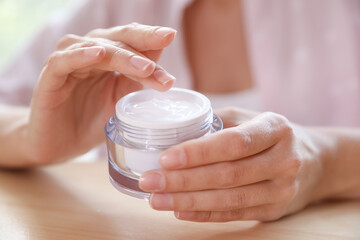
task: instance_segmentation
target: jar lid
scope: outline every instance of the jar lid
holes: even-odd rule
[[[156,129],[164,129],[185,127],[203,120],[212,114],[211,104],[208,98],[202,94],[192,90],[177,88],[173,88],[166,92],[160,92],[150,89],[143,90],[131,93],[125,96],[118,101],[116,105],[116,115],[118,119],[129,125],[134,127]]]

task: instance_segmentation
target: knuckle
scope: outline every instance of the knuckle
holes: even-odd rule
[[[276,129],[280,129],[285,133],[292,133],[293,131],[292,125],[288,119],[282,115],[272,112],[266,112],[262,114],[264,115],[263,116],[268,119],[269,123],[271,127]]]
[[[207,163],[209,158],[209,154],[211,154],[211,152],[205,144],[201,144],[201,142],[200,140],[200,144],[198,144],[196,148],[194,148],[196,152],[196,158],[198,162],[198,164]],[[190,145],[189,148],[184,148],[184,151],[186,156],[190,156],[195,155],[189,150],[193,148]]]
[[[224,203],[227,210],[230,210],[235,209],[241,207],[245,207],[248,202],[248,199],[249,197],[245,192],[238,190],[234,191],[231,192],[231,193],[225,201]]]
[[[278,207],[274,207],[265,212],[265,215],[260,219],[263,221],[274,221],[280,219],[283,215],[283,211]]]
[[[293,129],[291,124],[289,120],[285,117],[283,115],[275,114],[274,116],[277,123],[280,128],[281,128],[285,135],[286,134],[291,135],[293,133]]]
[[[295,179],[299,172],[301,167],[302,163],[300,159],[300,157],[298,153],[295,152],[291,154],[291,155],[288,159],[285,165],[285,170],[286,176],[290,177],[291,179]]]
[[[91,37],[99,37],[103,36],[105,31],[107,31],[103,28],[99,28],[95,29],[86,34],[86,36]]]
[[[149,27],[142,36],[143,48],[146,49],[151,49],[152,43],[153,45],[153,36],[156,36],[156,31],[162,27],[159,26],[157,27]]]
[[[207,212],[203,212],[200,214],[199,215],[197,220],[200,222],[209,222],[216,221],[216,219],[215,214],[211,211]]]
[[[231,119],[237,119],[240,114],[241,114],[239,109],[235,107],[224,107],[226,108],[222,108],[221,111],[226,118]]]
[[[265,115],[271,119],[272,119],[277,122],[282,123],[284,123],[288,121],[287,118],[282,115],[278,114],[279,113],[272,112],[268,111],[270,112],[264,112],[264,116]]]
[[[240,130],[242,131],[231,131],[230,136],[229,145],[228,145],[235,156],[242,156],[243,152],[247,152],[250,148],[253,142],[252,136],[251,135],[247,130],[243,129]]]
[[[98,44],[94,41],[86,40],[88,41],[85,41],[79,44],[79,47],[92,47],[97,45]]]
[[[72,34],[68,34],[66,35],[59,40],[57,44],[56,49],[62,49],[69,45],[70,45],[75,42],[78,41],[79,37],[79,36]]]
[[[243,168],[237,167],[231,164],[227,164],[228,165],[227,167],[222,169],[220,173],[220,177],[219,182],[218,180],[220,186],[218,187],[224,188],[236,186],[238,182],[240,182],[243,178],[245,174],[246,170]]]
[[[284,201],[287,202],[291,202],[295,197],[298,191],[298,184],[295,182],[293,182],[293,183],[289,185],[285,191],[286,195],[284,197]]]
[[[295,153],[292,157],[290,161],[290,165],[289,168],[290,172],[291,172],[295,175],[297,175],[300,170],[302,164],[300,158],[299,154]]]
[[[137,22],[133,22],[127,25],[130,25],[128,26],[135,27],[140,27],[138,26],[142,25]]]
[[[235,107],[225,107],[224,110],[226,112],[230,115],[235,116],[239,113],[239,109]]]
[[[121,48],[119,48],[114,51],[109,53],[110,55],[110,63],[109,61],[110,66],[115,68],[118,67],[119,63],[118,62],[120,61],[116,61],[119,59],[117,58],[123,58],[121,57],[125,54],[125,50]],[[128,56],[129,58],[130,60],[130,56]]]
[[[197,202],[195,196],[191,195],[187,197],[186,197],[182,203],[181,204],[179,203],[177,204],[178,208],[184,211],[190,211],[196,209],[197,205]]]
[[[245,220],[245,210],[243,209],[236,209],[238,210],[234,210],[229,212],[229,216],[227,217],[227,221],[236,220]]]
[[[177,184],[176,183],[176,188],[180,190],[185,191],[189,190],[191,186],[191,180],[187,177],[181,174],[180,174],[176,176]]]
[[[132,22],[132,23],[125,25],[121,26],[119,29],[122,34],[126,34],[132,31],[133,30],[135,29],[133,28],[138,28],[140,24],[136,22]]]
[[[59,59],[60,54],[59,52],[55,52],[53,53],[49,56],[49,57],[47,61],[47,64],[46,64],[48,68],[53,69],[51,68],[55,68],[58,62],[58,57]]]
[[[87,40],[86,41],[78,42],[71,45],[66,48],[66,50],[72,50],[80,48],[90,47],[97,46],[97,43],[95,41]]]
[[[208,161],[209,157],[208,154],[210,153],[208,152],[206,147],[200,147],[200,155],[201,163],[206,163]]]
[[[298,191],[298,187],[296,182],[294,181],[290,181],[292,182],[284,182],[278,185],[277,188],[276,193],[277,193],[275,198],[274,199],[276,198],[275,202],[285,204],[285,205],[292,201],[296,195]]]

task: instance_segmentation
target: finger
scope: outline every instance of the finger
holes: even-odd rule
[[[221,119],[223,123],[224,128],[226,128],[235,127],[248,121],[260,114],[256,112],[246,109],[239,108],[233,107],[226,107],[228,108],[223,108],[214,110],[214,113],[218,115]]]
[[[262,155],[255,155],[255,156],[236,161],[223,163],[213,164],[201,167],[173,171],[153,170],[147,172],[142,175],[139,181],[139,185],[142,190],[148,192],[184,192],[217,189],[224,189],[242,186],[273,179],[277,171],[273,171],[276,167],[272,166],[273,160],[264,158]]]
[[[142,52],[143,54],[143,55],[152,60],[155,62],[158,62],[163,51],[164,50],[151,50]]]
[[[127,76],[131,79],[135,81],[139,82],[145,86],[161,91],[165,91],[171,88],[172,86],[176,80],[176,78],[163,69],[161,66],[157,65],[153,73],[153,74],[146,78],[141,78],[133,76]]]
[[[58,50],[63,50],[76,43],[83,42],[84,42],[84,38],[73,34],[68,34],[64,36],[58,41],[56,48]]]
[[[100,41],[96,42],[82,42],[71,45],[68,49],[75,49],[81,47],[88,47],[93,45],[105,47],[106,54],[103,60],[96,67],[103,70],[112,71],[116,71],[126,75],[137,76],[135,77],[145,78],[151,75],[155,69],[156,63],[149,59],[145,57],[140,53],[130,47],[123,44],[119,44],[116,46],[107,42],[103,42]]]
[[[286,192],[280,192],[276,191],[276,186],[270,181],[266,181],[264,182],[258,183],[231,189],[211,190],[192,192],[168,193],[153,193],[150,198],[150,204],[152,208],[157,210],[188,211],[226,211],[256,206],[273,203],[285,198]]]
[[[75,44],[83,44],[83,47],[88,46],[93,46],[99,43],[110,43],[114,45],[115,46],[120,47],[124,46],[124,43],[121,43],[116,41],[112,41],[108,39],[104,38],[98,38],[101,37],[95,38],[87,37],[83,37],[72,34],[68,34],[63,37],[58,41],[56,49],[59,50],[63,50],[67,48],[78,48],[81,46]],[[157,50],[152,50],[142,51],[141,53],[148,58],[156,62],[158,61],[160,57],[163,50],[164,49],[161,49]],[[135,51],[133,47],[132,49],[136,52],[138,51]],[[137,53],[140,55],[142,54]]]
[[[229,128],[224,130],[202,138],[188,141],[170,148],[162,153],[159,158],[159,162],[162,167],[166,169],[178,169],[206,165],[219,162],[238,160],[261,152],[275,145],[290,128],[287,120],[282,116],[272,113],[264,113],[259,115],[250,121],[233,128]]]
[[[120,26],[108,29],[97,29],[89,33],[88,36],[93,37],[98,37],[105,38],[109,39],[113,41],[119,41],[123,42],[139,51],[158,50],[162,49],[168,46],[174,39],[176,34],[176,30],[167,27],[153,26],[144,25],[136,23],[133,23],[128,25]]]
[[[41,74],[40,81],[38,87],[40,90],[51,91],[55,91],[64,85],[66,80],[66,76],[75,70],[84,68],[93,65],[102,61],[105,56],[106,51],[104,47],[100,46],[92,46],[94,47],[81,48],[63,51],[59,51],[50,56],[46,65]]]
[[[82,42],[76,43],[70,46],[68,49],[72,49],[91,45],[95,44],[103,46],[106,50],[106,54],[102,61],[95,65],[93,67],[106,71],[114,71],[119,72],[127,76],[132,79],[141,83],[146,86],[160,91],[164,91],[169,89],[173,84],[176,79],[162,68],[149,59],[145,57],[140,53],[128,46],[121,44],[114,45],[109,43],[100,41],[96,43]]]
[[[109,39],[105,38],[105,34],[98,34],[98,36],[90,37],[83,37],[72,34],[68,34],[61,38],[58,42],[56,49],[59,50],[63,50],[74,44],[79,43],[86,43],[89,45],[93,45],[100,42],[113,44],[115,46],[120,46],[118,45],[124,46],[125,43],[117,41],[113,41]],[[152,50],[141,51],[142,55],[147,57],[155,62],[157,62],[162,54],[163,48],[160,49]],[[127,46],[131,47],[130,45]]]
[[[271,221],[279,219],[282,215],[278,207],[271,205],[265,205],[247,208],[228,211],[196,211],[198,212],[191,211],[185,212],[187,211],[178,211],[174,212],[175,217],[181,220],[197,222],[224,222],[240,220],[250,220],[267,221]]]
[[[103,41],[107,43],[113,44],[114,46],[123,47],[125,46],[126,48],[127,49],[140,55],[150,59],[155,62],[156,62],[159,60],[162,53],[164,49],[155,50],[139,51],[135,48],[130,45],[125,44],[127,43],[122,42],[110,41],[106,39],[101,39],[98,41]]]

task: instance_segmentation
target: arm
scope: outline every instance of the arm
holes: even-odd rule
[[[250,113],[240,109],[229,109],[218,112],[224,121],[225,130],[203,138],[189,141],[173,147],[165,151],[159,158],[159,162],[163,169],[159,170],[154,170],[144,173],[140,180],[140,186],[144,191],[152,192],[150,203],[153,208],[159,210],[173,210],[178,219],[193,221],[212,221],[219,222],[237,220],[258,220],[265,221],[274,220],[300,210],[310,203],[320,200],[342,198],[360,198],[360,129],[326,129],[306,128],[292,123],[282,116],[272,113]]]
[[[312,196],[313,200],[328,199],[340,199],[344,198],[351,199],[351,198],[360,199],[360,129],[342,128],[312,128],[308,129],[313,135],[315,139],[318,139],[319,143],[323,142],[324,147],[323,154],[321,158],[323,168],[322,172],[322,176],[317,185],[317,189]]]
[[[0,166],[9,166],[14,167],[30,165],[31,161],[30,162],[31,156],[27,153],[27,149],[23,148],[26,146],[25,140],[26,130],[27,121],[28,123],[29,110],[28,108],[14,107],[0,105],[0,158]]]

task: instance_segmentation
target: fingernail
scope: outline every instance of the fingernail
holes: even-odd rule
[[[139,181],[139,185],[142,190],[150,192],[159,191],[163,190],[165,187],[165,180],[162,174],[155,172],[151,172],[149,173],[145,173],[140,177]]]
[[[95,46],[94,47],[90,47],[85,49],[84,51],[84,55],[87,57],[96,57],[100,55],[100,54],[104,49],[103,47]]]
[[[171,195],[170,194],[158,193],[154,193],[156,194],[152,194],[150,198],[150,203],[152,207],[153,208],[157,210],[172,210],[174,205],[173,199]]]
[[[166,27],[162,27],[158,29],[154,32],[159,36],[165,38],[171,34],[176,34],[177,32],[176,30]]]
[[[154,72],[154,76],[157,81],[164,85],[170,81],[175,81],[176,79],[175,77],[165,71],[161,69],[159,69]]]
[[[142,70],[140,71],[145,71],[149,66],[153,65],[155,68],[155,63],[150,60],[147,59],[139,56],[132,56],[130,59],[130,63],[137,69]]]
[[[163,168],[170,169],[178,169],[184,167],[186,164],[187,159],[186,155],[184,151],[180,149],[170,149],[161,154],[159,158],[159,163]]]

